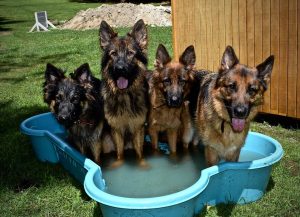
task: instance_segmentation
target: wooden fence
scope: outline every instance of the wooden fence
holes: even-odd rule
[[[270,87],[265,95],[265,102],[261,109],[263,112],[287,116],[300,118],[300,0],[189,0],[172,0],[173,38],[173,46],[175,58],[177,58],[187,46],[193,44],[196,50],[197,64],[197,68],[203,68],[211,70],[217,70],[226,45],[232,45],[237,53],[241,63],[251,66],[254,66],[260,63],[271,54],[275,55],[275,64],[272,74]]]

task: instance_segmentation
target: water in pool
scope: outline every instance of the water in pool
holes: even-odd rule
[[[103,176],[105,180],[107,188],[107,192],[118,196],[140,198],[161,196],[166,195],[180,191],[194,184],[199,179],[201,170],[205,168],[205,164],[203,154],[200,150],[195,148],[194,150],[189,150],[189,152],[184,154],[181,152],[178,153],[176,158],[166,154],[162,153],[155,155],[145,153],[145,159],[150,168],[142,168],[138,166],[134,153],[129,156],[125,156],[125,163],[121,166],[115,169],[112,169],[108,167],[102,166]]]
[[[136,198],[142,198],[162,196],[177,192],[183,190],[192,185],[200,178],[201,169],[205,169],[205,162],[203,152],[203,150],[195,148],[183,154],[181,150],[177,155],[177,158],[173,158],[164,152],[158,155],[145,154],[145,158],[149,166],[149,169],[142,168],[138,166],[134,153],[125,155],[125,163],[121,166],[113,169],[109,166],[102,165],[103,179],[104,177],[107,187],[106,192],[118,196]],[[240,162],[256,160],[264,157],[263,155],[247,150],[242,150],[239,160]],[[102,161],[106,161],[108,165],[114,160],[114,156],[110,156]]]

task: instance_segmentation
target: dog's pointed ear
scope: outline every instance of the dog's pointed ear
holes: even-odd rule
[[[267,85],[269,84],[270,78],[272,71],[275,59],[273,55],[271,55],[262,63],[255,67],[258,71],[258,78],[261,80],[265,90],[267,89]]]
[[[145,24],[143,20],[141,19],[134,24],[134,25],[129,35],[137,42],[139,46],[142,50],[144,52],[146,52],[148,43],[148,38],[147,29]]]
[[[72,76],[72,78],[80,83],[84,83],[89,82],[92,80],[92,77],[89,65],[88,63],[85,63],[83,64],[75,70]]]
[[[230,69],[234,66],[239,63],[239,61],[236,55],[234,50],[231,46],[227,46],[223,54],[221,62],[221,69],[222,71]]]
[[[109,44],[111,40],[112,39],[116,37],[117,37],[118,34],[111,28],[107,22],[103,20],[100,25],[99,31],[99,35],[100,45],[102,49],[105,49]]]
[[[46,82],[57,82],[64,78],[65,78],[65,76],[62,70],[56,67],[50,63],[47,63],[46,68],[45,74],[45,78]]]
[[[179,62],[183,64],[187,70],[189,70],[193,69],[195,65],[196,57],[195,50],[193,45],[188,46],[179,58]]]
[[[158,48],[157,48],[155,64],[153,65],[158,69],[162,69],[164,66],[165,65],[171,61],[171,57],[170,57],[168,52],[164,45],[160,44],[159,44]]]

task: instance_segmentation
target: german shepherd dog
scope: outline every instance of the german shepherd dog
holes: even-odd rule
[[[232,47],[227,46],[222,58],[219,73],[207,73],[201,78],[200,91],[198,98],[196,116],[196,127],[200,138],[205,146],[205,154],[207,165],[210,166],[217,164],[222,159],[226,161],[231,161],[235,162],[238,160],[241,148],[244,143],[249,130],[250,122],[254,118],[258,111],[258,106],[263,103],[263,95],[268,86],[274,62],[274,56],[270,56],[262,63],[255,67],[249,67],[240,63]]]
[[[187,148],[189,143],[192,139],[192,127],[188,109],[188,104],[185,100],[189,92],[195,63],[196,58],[194,48],[193,46],[187,47],[180,57],[178,62],[172,60],[164,46],[160,44],[157,49],[156,56],[155,68],[149,82],[149,94],[151,107],[150,108],[148,121],[149,127],[149,134],[151,138],[151,142],[154,149],[157,150],[159,137],[158,139],[159,132],[166,132],[169,146],[171,154],[176,153],[177,138],[181,137],[184,147]]]
[[[101,92],[104,100],[104,113],[107,121],[111,128],[112,136],[114,142],[116,146],[117,156],[117,162],[121,163],[123,159],[124,145],[131,143],[133,146],[139,159],[143,162],[144,125],[146,121],[148,106],[147,98],[148,94],[146,77],[147,53],[147,30],[143,20],[139,20],[135,24],[130,32],[125,36],[121,37],[104,21],[101,22],[99,34],[100,45],[103,51],[103,54],[101,66],[103,87]]]
[[[82,154],[86,154],[89,149],[92,153],[96,163],[100,163],[101,143],[101,138],[104,118],[103,107],[103,101],[100,95],[101,84],[100,80],[92,76],[88,63],[82,65],[73,72],[70,77],[66,77],[61,69],[57,68],[51,64],[48,63],[45,71],[44,94],[44,100],[49,106],[59,123],[63,125],[67,130],[69,134],[68,138],[69,142],[77,147]]]

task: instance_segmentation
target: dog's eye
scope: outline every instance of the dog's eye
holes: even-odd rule
[[[187,80],[180,79],[178,83],[180,83],[178,84],[182,86],[185,85],[186,81]]]
[[[134,56],[135,54],[135,52],[131,50],[128,50],[128,55],[130,56]]]
[[[237,87],[235,83],[230,83],[232,84],[228,84],[227,86],[230,91],[236,91]]]
[[[117,56],[117,52],[115,51],[111,51],[110,54],[111,56],[116,57]]]
[[[57,101],[61,101],[62,99],[62,95],[58,94],[60,95],[56,95],[56,99]]]
[[[165,86],[169,86],[171,84],[171,80],[169,78],[165,78],[163,81],[163,83]]]
[[[251,96],[252,96],[256,94],[258,90],[256,86],[249,86],[248,90],[248,94]]]
[[[73,103],[79,103],[80,100],[78,96],[74,97],[71,99],[72,104]]]

